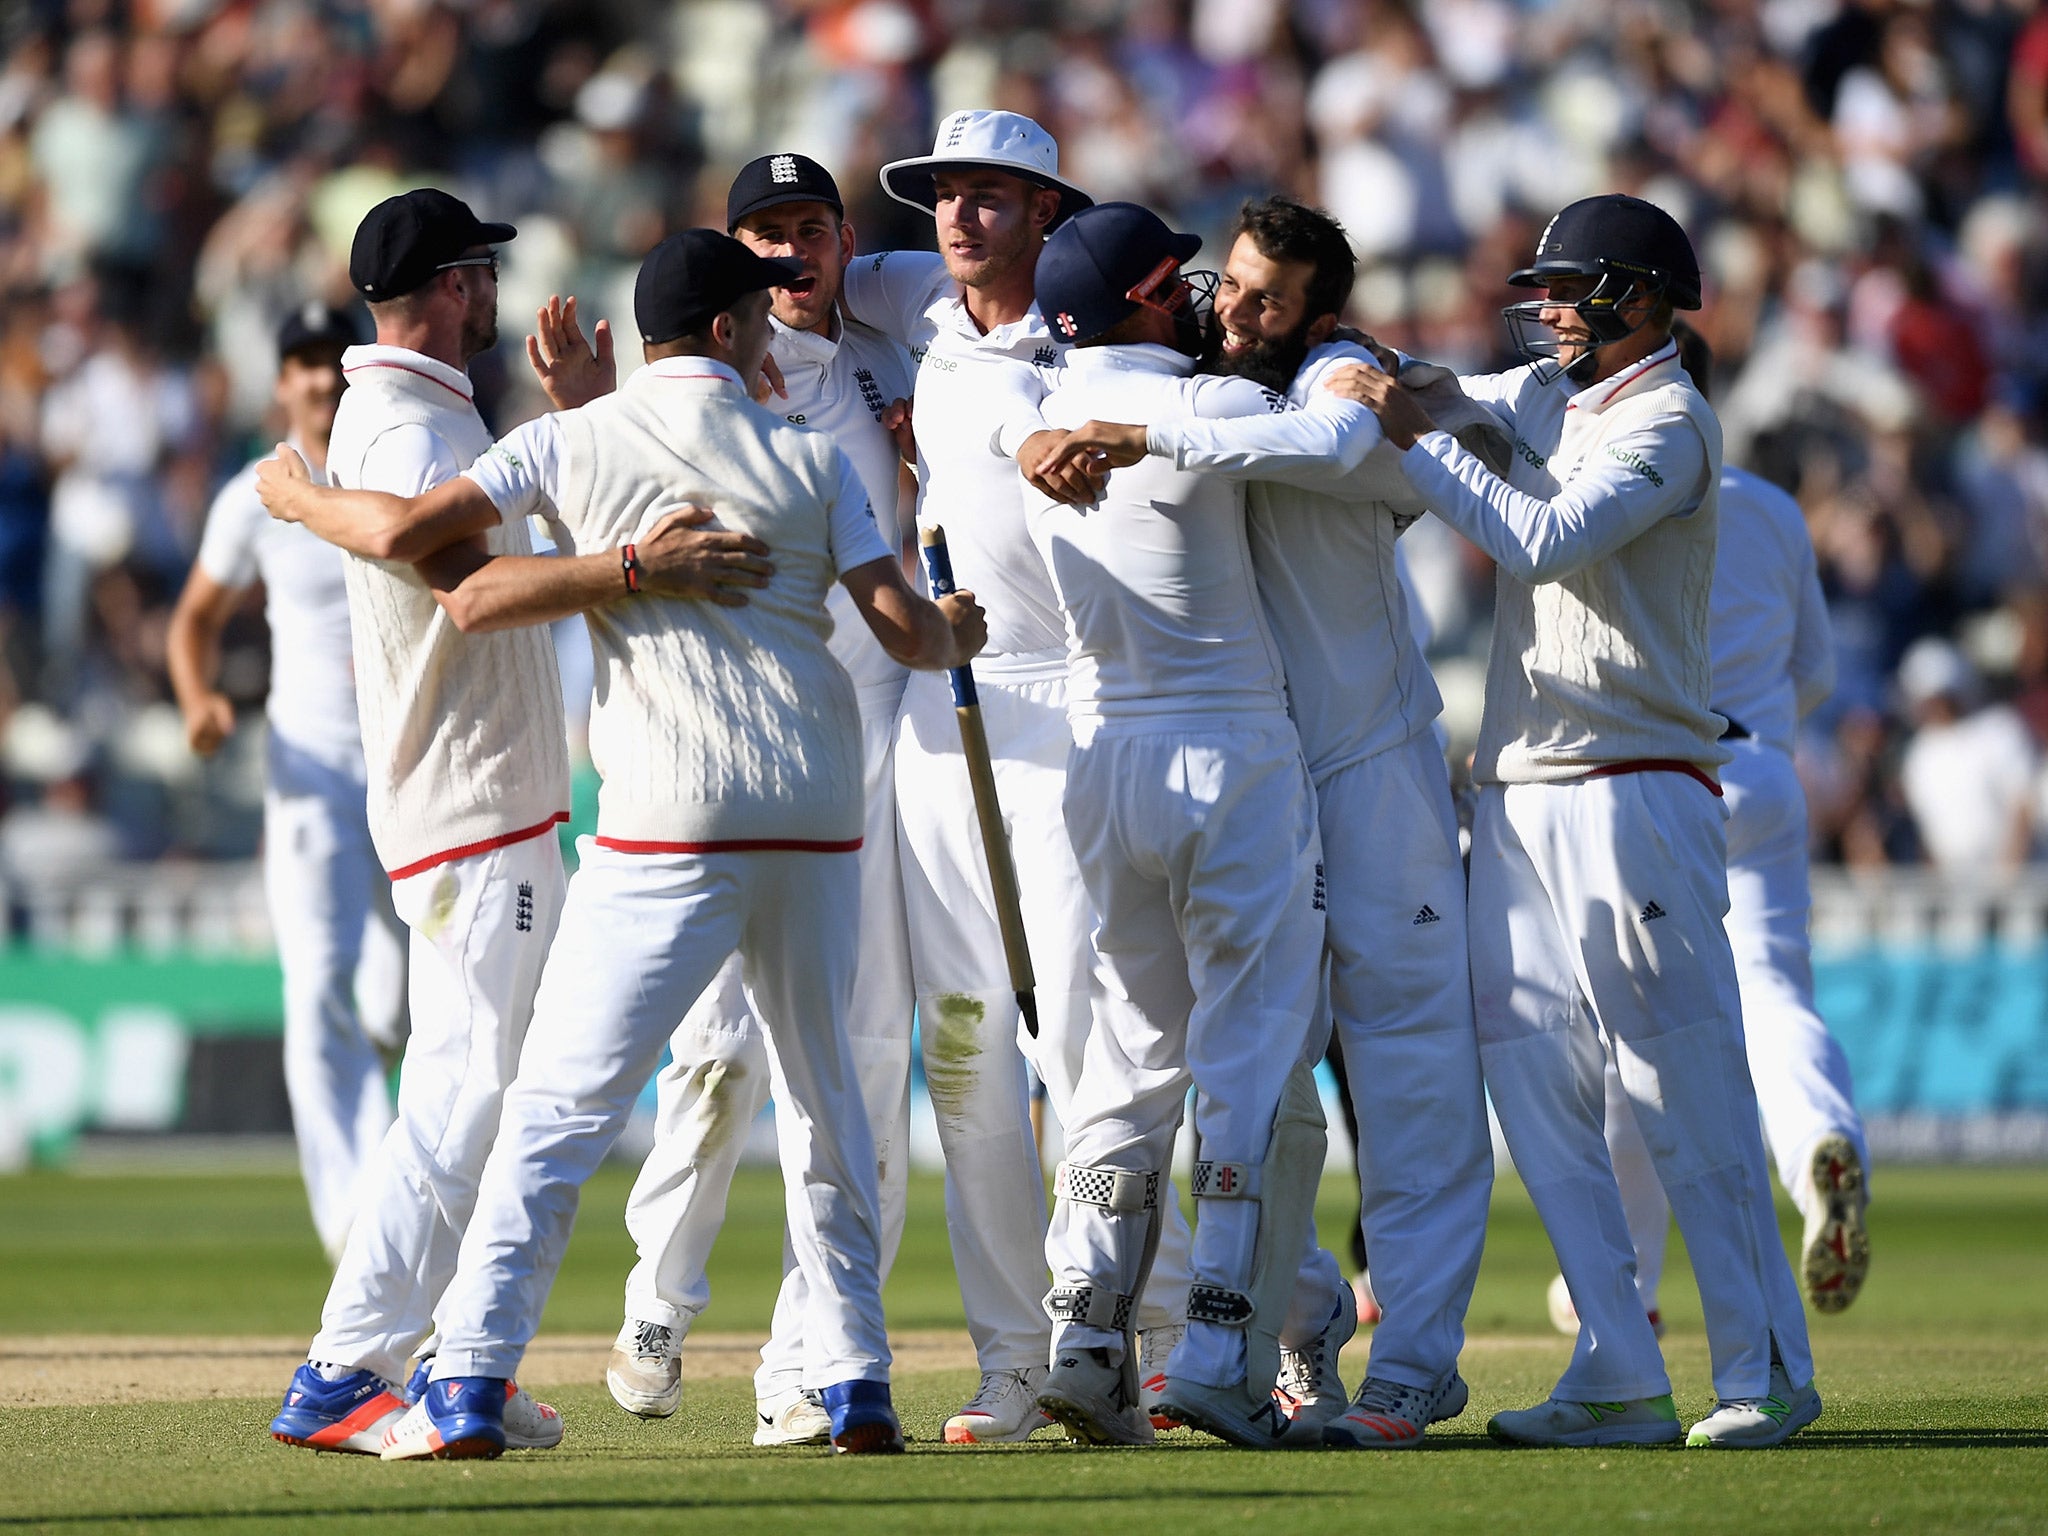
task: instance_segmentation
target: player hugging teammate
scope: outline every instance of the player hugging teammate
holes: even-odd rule
[[[931,154],[884,168],[889,194],[933,213],[940,252],[861,254],[830,171],[798,154],[762,156],[732,185],[727,234],[689,230],[649,254],[634,294],[647,365],[618,385],[607,327],[585,338],[570,301],[543,309],[528,355],[557,409],[492,445],[461,369],[495,337],[495,245],[512,236],[441,193],[412,193],[372,211],[351,263],[380,342],[351,352],[323,490],[289,452],[257,476],[265,505],[346,551],[373,836],[413,935],[413,1058],[318,1336],[271,1430],[288,1443],[401,1457],[488,1456],[560,1441],[561,1419],[514,1386],[587,1179],[662,1057],[657,1139],[627,1212],[639,1253],[607,1382],[627,1412],[671,1415],[739,1140],[713,1119],[754,1116],[772,1086],[787,1197],[787,1270],[758,1379],[756,1444],[900,1451],[879,1290],[902,1229],[912,1017],[918,1020],[946,1160],[948,1229],[982,1381],[942,1431],[955,1444],[1020,1440],[1057,1425],[1079,1444],[1142,1444],[1183,1425],[1245,1447],[1412,1448],[1469,1401],[1458,1363],[1493,1177],[1481,1075],[1560,1258],[1579,1345],[1551,1399],[1488,1424],[1507,1443],[1774,1445],[1820,1414],[1798,1295],[1775,1232],[1749,1062],[1810,1062],[1766,1105],[1809,1223],[1808,1287],[1839,1302],[1867,1265],[1860,1128],[1796,973],[1769,1048],[1743,1040],[1743,1003],[1804,956],[1782,922],[1739,970],[1730,949],[1721,773],[1738,693],[1778,748],[1792,659],[1751,647],[1744,690],[1720,688],[1709,631],[1721,476],[1719,427],[1672,345],[1673,310],[1699,304],[1698,263],[1676,223],[1635,198],[1593,198],[1563,211],[1515,281],[1546,293],[1508,312],[1531,366],[1464,381],[1339,330],[1354,258],[1328,216],[1282,197],[1246,205],[1219,274],[1186,269],[1201,243],[1133,204],[1092,205],[1029,118],[978,110],[948,117]],[[1434,511],[1500,565],[1468,897],[1431,681],[1400,584],[1396,539]],[[1671,1400],[1608,1146],[1625,1121],[1682,1227],[1705,1300],[1719,1406],[1686,1437]],[[1313,1071],[1335,1033],[1360,1126],[1361,1219],[1383,1315],[1355,1396],[1337,1369],[1357,1303],[1312,1223],[1327,1134]],[[546,838],[563,796],[558,697],[537,624],[580,611],[598,659],[599,828],[566,892]],[[937,672],[973,660],[1019,911],[999,912],[975,815],[974,771]],[[916,524],[943,530],[967,592],[929,602],[900,575],[899,453],[916,465]],[[1026,1066],[1043,1082],[1065,1137],[1048,1224]],[[1037,978],[1038,1019],[1022,1017],[1003,955],[1004,917],[1021,920]],[[1191,1236],[1168,1167],[1191,1089],[1196,1145]],[[528,555],[526,518],[548,524],[562,555]],[[1758,880],[1791,891],[1784,840]]]

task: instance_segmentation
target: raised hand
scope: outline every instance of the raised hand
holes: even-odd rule
[[[574,409],[616,389],[616,365],[613,339],[608,320],[597,321],[594,344],[585,338],[577,320],[577,300],[573,295],[565,299],[556,294],[536,312],[536,333],[525,338],[528,361],[546,395],[556,410]]]

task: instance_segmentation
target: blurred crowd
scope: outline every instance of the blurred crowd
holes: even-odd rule
[[[1550,211],[1595,190],[1633,191],[1675,212],[1700,249],[1728,455],[1794,492],[1809,518],[1836,635],[1840,683],[1801,741],[1817,857],[1860,866],[1925,862],[1980,876],[2048,853],[2048,12],[2028,0],[123,0],[16,0],[0,16],[0,795],[0,876],[113,857],[247,856],[256,834],[257,758],[246,747],[202,768],[185,750],[162,671],[164,626],[215,487],[266,442],[275,322],[305,298],[347,299],[346,248],[360,214],[391,191],[434,181],[520,227],[501,282],[504,342],[477,369],[485,414],[502,430],[541,407],[519,356],[524,319],[552,291],[624,320],[636,261],[667,230],[720,220],[730,172],[765,149],[800,149],[836,168],[862,248],[930,243],[930,222],[880,197],[875,168],[927,148],[938,116],[966,104],[1029,112],[1058,135],[1065,173],[1097,195],[1147,202],[1213,242],[1244,197],[1284,188],[1334,211],[1363,257],[1352,317],[1397,346],[1470,369],[1509,364],[1497,309]],[[1480,557],[1428,519],[1406,541],[1458,733],[1472,727],[1469,679],[1486,643],[1492,584]],[[229,633],[224,681],[255,717],[266,671],[255,607]]]

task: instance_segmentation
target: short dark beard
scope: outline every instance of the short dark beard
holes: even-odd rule
[[[1224,328],[1220,319],[1211,316],[1200,358],[1202,371],[1244,377],[1278,394],[1287,393],[1312,348],[1308,338],[1309,322],[1305,321],[1289,334],[1279,338],[1258,340],[1233,355],[1226,355],[1223,350]]]
[[[461,346],[465,362],[494,348],[498,339],[498,329],[496,297],[494,292],[487,306],[479,297],[472,297],[464,315],[461,338]]]

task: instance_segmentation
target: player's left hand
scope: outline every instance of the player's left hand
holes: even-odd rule
[[[1332,371],[1318,387],[1365,405],[1379,416],[1386,439],[1401,451],[1411,447],[1419,436],[1436,429],[1434,421],[1413,392],[1400,386],[1392,374],[1358,365],[1349,365]]]
[[[301,494],[312,485],[311,474],[303,458],[287,443],[278,443],[274,457],[260,462],[256,472],[256,489],[265,508],[274,519],[287,522],[301,522]]]
[[[1017,460],[1020,470],[1031,485],[1055,501],[1070,505],[1091,505],[1099,499],[1113,462],[1097,445],[1076,441],[1077,433],[1047,429],[1032,434],[1018,447]]]
[[[577,299],[555,295],[536,312],[536,333],[525,338],[528,361],[551,404],[558,410],[574,409],[613,391],[617,385],[613,338],[608,321],[600,320],[595,327],[595,345],[586,340],[577,321]]]
[[[687,504],[665,514],[637,544],[643,591],[665,596],[704,600],[723,606],[745,606],[748,590],[766,587],[776,568],[768,556],[770,547],[755,536],[731,530],[704,528],[714,515],[709,508]]]
[[[892,436],[900,458],[905,463],[914,465],[918,456],[913,427],[913,401],[906,396],[891,402],[884,410],[879,422]]]

